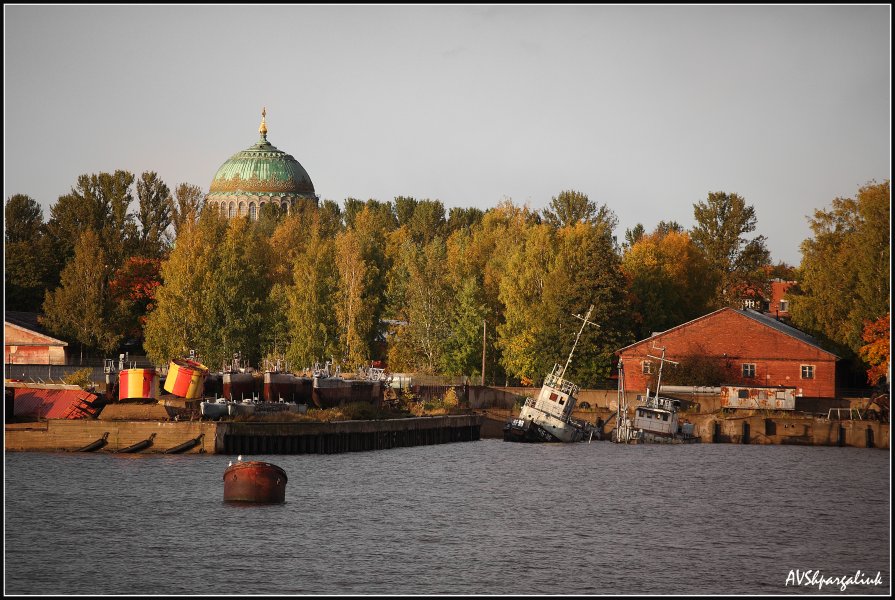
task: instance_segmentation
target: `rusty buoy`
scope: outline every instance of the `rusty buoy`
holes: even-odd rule
[[[285,501],[285,487],[288,479],[286,473],[281,467],[262,461],[240,461],[227,467],[223,475],[224,485],[224,500],[228,502],[281,503]]]

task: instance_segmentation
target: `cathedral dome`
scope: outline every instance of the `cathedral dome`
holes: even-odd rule
[[[211,183],[206,200],[207,205],[217,207],[225,217],[248,216],[254,219],[260,206],[268,202],[273,202],[290,212],[299,199],[317,202],[314,187],[307,172],[293,156],[276,148],[267,140],[266,109],[262,114],[262,122],[259,128],[260,138],[253,146],[231,156],[217,171]]]

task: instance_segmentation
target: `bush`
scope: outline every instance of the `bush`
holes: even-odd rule
[[[62,379],[66,384],[73,385],[77,385],[84,389],[95,387],[92,378],[93,368],[85,367],[69,374]]]

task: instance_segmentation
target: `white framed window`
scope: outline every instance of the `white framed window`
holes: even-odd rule
[[[801,379],[814,379],[814,369],[815,369],[814,365],[801,365]]]
[[[756,373],[756,365],[753,363],[742,363],[742,374],[743,378],[754,378]]]
[[[651,374],[653,373],[652,369],[652,365],[651,361],[643,361],[642,364],[642,373],[645,374]]]
[[[252,202],[249,206],[249,219],[254,222],[257,218],[256,206],[254,202]]]
[[[786,300],[780,300],[779,307],[780,312],[787,312],[788,310],[788,301]]]

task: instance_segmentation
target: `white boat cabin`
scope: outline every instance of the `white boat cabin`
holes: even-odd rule
[[[678,432],[678,409],[681,403],[675,399],[660,397],[648,397],[645,401],[642,396],[638,396],[638,404],[635,410],[633,425],[633,429],[665,436],[675,436]]]

